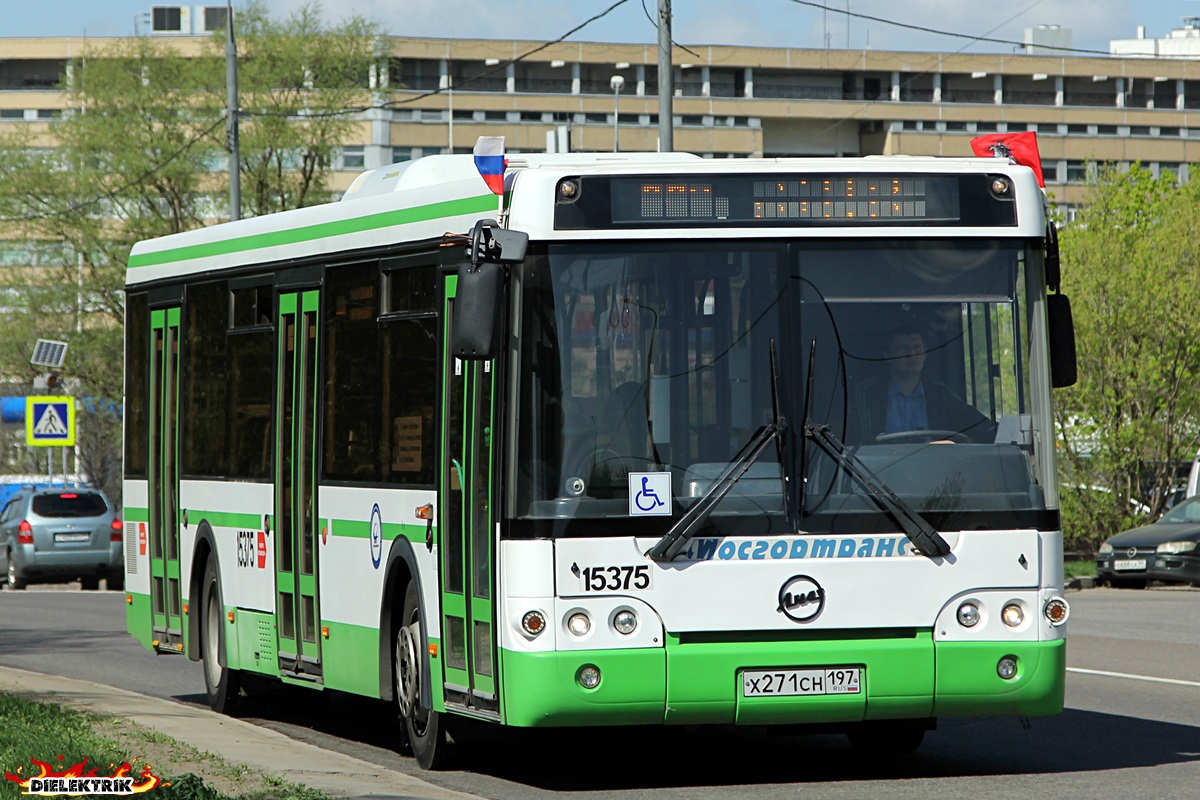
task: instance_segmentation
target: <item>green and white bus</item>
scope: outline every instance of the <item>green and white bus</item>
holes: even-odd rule
[[[500,198],[489,191],[469,156],[435,156],[364,173],[340,201],[140,242],[130,256],[127,286],[124,508],[128,631],[151,651],[202,661],[210,705],[229,712],[264,679],[395,702],[406,739],[425,768],[441,764],[459,717],[511,726],[766,725],[845,730],[856,747],[911,751],[940,717],[1058,714],[1063,706],[1066,616],[1050,390],[1075,380],[1069,303],[1059,291],[1057,243],[1032,171],[1002,159],[707,160],[679,154],[512,155]],[[892,338],[918,334],[926,410],[897,429],[887,404]],[[961,414],[943,422],[941,407],[954,400]]]

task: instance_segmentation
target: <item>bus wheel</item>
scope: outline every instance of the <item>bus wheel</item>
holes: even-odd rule
[[[215,559],[210,557],[207,563],[202,584],[201,650],[207,697],[210,707],[217,712],[233,715],[237,712],[240,689],[237,673],[226,665],[223,630],[224,611]]]
[[[421,706],[422,670],[427,667],[428,651],[421,632],[419,603],[415,581],[410,581],[406,590],[400,626],[396,633],[393,653],[396,696],[400,717],[417,762],[425,769],[438,769],[445,766],[449,755],[449,744],[442,729],[441,715],[429,707]]]
[[[849,743],[857,751],[878,756],[893,756],[909,754],[918,749],[923,742],[927,725],[923,722],[901,721],[890,722],[862,723],[860,727],[848,733]]]

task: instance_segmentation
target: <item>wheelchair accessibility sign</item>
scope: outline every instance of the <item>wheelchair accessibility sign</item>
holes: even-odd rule
[[[637,472],[629,474],[629,516],[668,515],[672,514],[671,472]]]
[[[49,397],[27,397],[25,416],[26,424],[27,444],[31,446],[74,446],[76,429],[74,397],[51,396]]]

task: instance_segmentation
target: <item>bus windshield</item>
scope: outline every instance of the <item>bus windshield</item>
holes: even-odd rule
[[[707,516],[704,531],[711,535],[896,531],[867,485],[850,478],[845,463],[808,441],[804,424],[823,427],[850,455],[940,531],[1041,526],[1047,519],[1035,443],[1048,442],[1049,413],[1031,387],[1031,359],[1037,359],[1032,311],[1040,292],[1041,269],[1021,239],[685,240],[668,242],[569,243],[535,247],[512,275],[516,301],[512,372],[517,402],[511,417],[506,522],[513,536],[660,535],[709,489],[768,424],[783,426]],[[661,504],[640,502],[651,484]]]

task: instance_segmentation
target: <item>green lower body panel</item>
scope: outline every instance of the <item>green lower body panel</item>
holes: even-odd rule
[[[323,640],[321,651],[324,684],[326,688],[377,698],[380,693],[380,663],[379,652],[381,635],[379,629],[341,623],[323,621],[323,625],[328,628],[329,636]]]
[[[279,674],[275,620],[273,614],[226,608],[226,612],[234,611],[234,625],[225,625],[226,637],[226,658],[229,668],[275,676]]]
[[[127,601],[126,609],[127,631],[147,650],[154,651],[153,640],[153,626],[151,620],[150,596],[144,594],[126,593]]]
[[[868,719],[929,717],[932,713],[934,682],[934,649],[930,633],[903,638],[814,640],[761,642],[738,641],[683,643],[668,637],[668,701],[667,722],[686,724],[781,724],[855,722]],[[856,694],[743,697],[742,670],[800,669],[854,667],[861,668],[861,691]]]
[[[502,652],[502,695],[505,723],[522,727],[548,726],[658,724],[727,724],[750,725],[838,723],[947,716],[1050,715],[1062,712],[1065,671],[1065,642],[936,642],[928,631],[905,637],[816,640],[683,642],[669,635],[665,649],[613,650],[534,653]],[[861,669],[861,691],[852,694],[743,697],[743,670],[814,669],[848,667]],[[599,668],[602,682],[594,689],[583,689],[576,680],[580,667],[590,664]],[[997,675],[997,663],[1004,656],[1016,656],[1018,667],[1016,677],[1006,680]]]
[[[1066,648],[1064,639],[1047,642],[1026,642],[1009,644],[986,642],[944,642],[937,645],[938,690],[934,709],[934,716],[1041,716],[1062,713],[1064,701]],[[1017,674],[1011,679],[1001,679],[997,672],[997,661],[1006,656],[1015,656],[1017,663]]]
[[[501,697],[506,700],[503,717],[507,724],[523,727],[662,724],[666,697],[666,653],[660,648],[645,649],[526,653],[501,650]],[[593,689],[584,689],[577,680],[578,669],[589,664],[600,668],[601,682]]]

